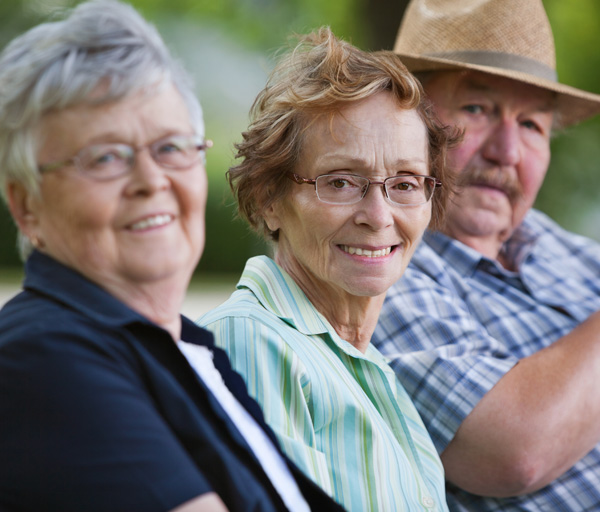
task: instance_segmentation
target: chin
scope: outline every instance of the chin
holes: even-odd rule
[[[145,281],[149,282],[158,281],[176,277],[184,278],[185,277],[190,278],[196,266],[197,260],[192,262],[188,258],[184,258],[182,254],[178,254],[167,258],[161,257],[135,262],[133,261],[129,263],[130,275],[135,275],[139,283]]]
[[[384,282],[377,278],[365,279],[366,280],[348,285],[345,289],[351,294],[358,297],[377,297],[385,294],[392,284],[387,280]]]
[[[512,220],[509,216],[487,209],[477,209],[476,211],[468,212],[447,219],[446,225],[449,229],[449,233],[468,233],[472,236],[490,236],[496,233],[503,232],[512,227]]]

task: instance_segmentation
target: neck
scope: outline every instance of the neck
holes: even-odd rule
[[[317,309],[326,317],[340,337],[348,342],[361,352],[365,353],[368,347],[378,319],[383,303],[386,294],[376,297],[366,297],[348,296],[350,300],[337,302],[333,308],[333,302],[329,301],[319,303],[315,300],[311,300]]]
[[[515,269],[513,262],[509,260],[501,250],[503,245],[503,241],[500,241],[496,238],[490,239],[479,237],[467,237],[469,236],[453,237],[448,231],[443,233],[455,239],[478,252],[489,259],[497,261],[503,267],[508,270],[514,271]]]
[[[369,345],[373,333],[385,298],[385,294],[375,297],[366,297],[356,296],[346,293],[323,293],[323,289],[317,291],[313,289],[305,289],[299,284],[304,292],[315,307],[330,323],[339,336],[354,346],[360,352],[365,353]]]
[[[168,331],[175,342],[181,338],[181,323],[180,312],[187,288],[187,280],[177,284],[172,278],[164,282],[160,281],[130,285],[116,282],[110,282],[97,281],[106,290],[129,307]]]
[[[454,236],[450,233],[444,233],[449,236],[472,248],[486,257],[493,260],[497,260],[503,243],[495,237],[476,237],[462,236],[458,237]]]
[[[149,270],[137,267],[134,269],[127,267],[127,271],[116,272],[100,265],[94,265],[92,257],[83,266],[69,254],[65,255],[44,250],[44,253],[78,272],[135,311],[169,332],[174,340],[179,341],[181,334],[181,323],[180,312],[193,271],[193,266],[182,267],[176,270],[166,270],[161,274],[154,269]]]
[[[317,280],[298,265],[289,265],[276,256],[275,260],[293,279],[302,290],[315,308],[328,320],[338,335],[351,344],[362,353],[366,352],[376,325],[385,297],[385,293],[374,297],[362,296],[356,296],[336,286]]]

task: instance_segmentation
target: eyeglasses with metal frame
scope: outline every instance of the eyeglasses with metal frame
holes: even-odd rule
[[[351,174],[324,174],[312,179],[302,177],[295,173],[288,173],[289,178],[298,184],[311,184],[315,186],[316,195],[320,201],[329,204],[344,205],[355,204],[364,198],[371,185],[381,185],[387,200],[391,203],[398,206],[417,206],[427,203],[433,195],[435,188],[442,186],[442,182],[433,176],[408,174],[389,177],[381,181],[375,181],[362,176]]]
[[[73,164],[82,175],[97,181],[105,181],[117,178],[129,173],[134,166],[137,153],[147,148],[153,160],[163,168],[171,170],[183,170],[189,168],[201,159],[202,153],[213,145],[212,140],[204,140],[195,135],[174,134],[145,145],[134,147],[126,144],[114,143],[96,144],[84,147],[74,156],[65,160],[39,165],[38,169],[40,173],[51,172]]]

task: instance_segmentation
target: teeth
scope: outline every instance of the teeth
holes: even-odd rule
[[[144,219],[132,225],[131,225],[130,229],[135,230],[140,230],[164,225],[168,223],[172,220],[172,215],[163,214],[162,215],[158,215]]]
[[[352,255],[356,255],[363,256],[371,258],[383,257],[389,255],[391,251],[391,247],[387,247],[387,248],[374,251],[353,247],[342,245],[342,249],[346,252]]]

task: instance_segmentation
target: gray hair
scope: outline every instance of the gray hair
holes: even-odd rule
[[[156,29],[142,18],[132,6],[113,0],[92,0],[75,7],[65,19],[41,24],[14,39],[0,55],[0,190],[5,201],[8,183],[22,183],[31,194],[39,193],[39,175],[36,159],[37,144],[35,128],[41,117],[48,112],[63,109],[80,104],[101,104],[119,100],[142,90],[173,83],[182,96],[188,108],[192,124],[197,134],[204,137],[204,129],[201,107],[194,93],[191,81],[181,66],[173,59]],[[24,257],[32,250],[29,240],[19,234],[20,253]],[[106,85],[101,94],[96,94],[99,85]]]

